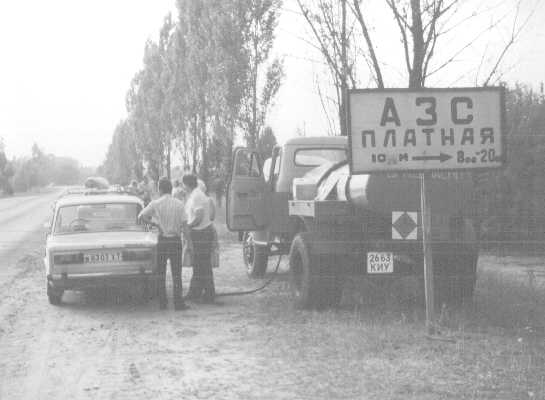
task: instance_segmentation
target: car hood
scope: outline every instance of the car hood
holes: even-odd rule
[[[157,234],[153,232],[135,232],[126,231],[122,232],[103,232],[81,233],[58,235],[52,235],[48,237],[47,246],[48,250],[79,250],[103,248],[144,247],[154,247],[157,243]]]

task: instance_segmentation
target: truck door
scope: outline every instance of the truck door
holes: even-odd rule
[[[270,186],[265,182],[258,154],[254,151],[249,150],[245,148],[237,148],[234,152],[230,182],[228,186],[226,200],[227,214],[226,218],[227,226],[231,231],[251,231],[262,230],[268,225],[270,218]]]

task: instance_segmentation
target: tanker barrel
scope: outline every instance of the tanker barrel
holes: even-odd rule
[[[369,209],[389,216],[394,211],[418,211],[420,207],[420,198],[419,175],[414,173],[400,174],[379,173],[370,175],[351,175],[346,164],[328,171],[319,182],[316,200],[336,199],[342,201],[348,201],[358,209]],[[442,173],[434,173],[430,185],[430,197],[433,201],[433,212],[445,215],[470,214],[473,194],[475,188],[470,175],[463,172],[446,172]]]

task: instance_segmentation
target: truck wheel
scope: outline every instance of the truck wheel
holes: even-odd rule
[[[267,269],[269,253],[268,246],[258,245],[253,241],[253,235],[250,233],[245,233],[243,245],[243,257],[246,267],[248,276],[252,278],[262,278],[265,274]]]
[[[438,270],[434,282],[437,304],[448,303],[458,305],[471,300],[474,293],[476,282],[476,270],[478,258],[478,254],[471,251],[465,251],[445,257],[438,258]]]
[[[47,294],[49,301],[50,304],[55,305],[60,305],[62,301],[63,290],[53,289],[49,283],[47,283]]]
[[[296,307],[308,309],[312,308],[319,309],[336,306],[340,303],[342,292],[342,283],[336,270],[332,258],[325,255],[312,254],[312,249],[314,241],[311,234],[305,233],[297,235],[294,239],[290,251],[289,263],[290,265],[290,285],[294,301]]]
[[[148,278],[146,278],[142,281],[140,289],[141,300],[144,304],[150,301],[153,293],[152,284],[151,280]]]
[[[476,283],[477,275],[477,271],[478,253],[474,254],[468,253],[463,256],[461,260],[464,263],[461,267],[461,272],[459,276],[458,295],[455,297],[461,302],[471,300],[473,296]]]

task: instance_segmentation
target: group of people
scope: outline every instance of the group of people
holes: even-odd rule
[[[188,308],[185,300],[207,303],[214,303],[215,293],[212,264],[212,253],[214,242],[217,238],[213,222],[215,215],[215,209],[213,201],[205,194],[206,190],[203,183],[193,174],[185,174],[181,183],[177,181],[174,193],[171,181],[165,176],[158,181],[159,198],[151,201],[140,213],[139,218],[146,223],[157,225],[159,231],[157,251],[158,255],[158,269],[159,281],[158,285],[159,307],[164,310],[167,306],[166,286],[165,284],[167,260],[170,260],[171,272],[173,284],[174,309],[181,310]],[[182,293],[182,253],[191,253],[193,272],[188,292],[184,299]]]
[[[146,206],[150,202],[153,196],[154,189],[152,184],[150,180],[146,177],[139,183],[135,180],[132,180],[130,184],[127,189],[131,193],[142,198]]]

